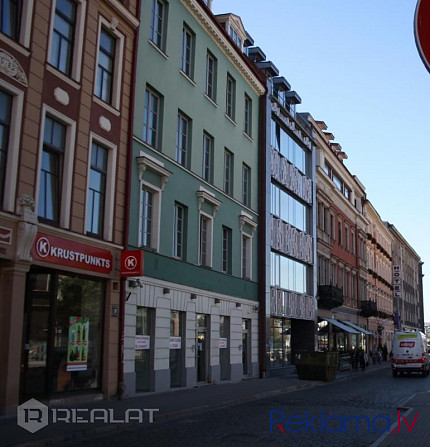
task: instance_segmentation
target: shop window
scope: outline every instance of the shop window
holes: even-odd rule
[[[136,392],[150,391],[151,359],[151,340],[152,318],[152,309],[141,306],[136,306],[136,326],[135,349],[135,362],[136,384]]]
[[[271,318],[270,321],[269,355],[270,361],[269,368],[275,368],[284,367],[291,364],[291,324],[290,320],[279,318]]]

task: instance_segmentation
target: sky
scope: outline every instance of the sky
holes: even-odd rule
[[[272,61],[302,99],[302,103],[296,107],[298,112],[309,112],[315,119],[324,121],[348,156],[345,165],[366,187],[367,196],[383,220],[393,223],[424,262],[424,306],[425,322],[430,321],[430,205],[428,197],[430,190],[430,75],[426,69],[417,50],[414,33],[414,19],[417,0],[233,0],[213,0],[212,11],[217,14],[230,12],[240,16],[246,30],[266,55],[267,59]]]

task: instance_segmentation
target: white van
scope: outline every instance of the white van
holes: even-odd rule
[[[396,331],[394,334],[391,362],[393,377],[396,377],[399,372],[404,373],[410,373],[414,372],[421,373],[423,377],[430,374],[430,357],[427,350],[426,336],[421,332],[406,332]]]

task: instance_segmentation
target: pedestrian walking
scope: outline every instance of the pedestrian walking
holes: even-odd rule
[[[365,351],[361,350],[359,356],[359,360],[360,368],[363,373],[365,372],[366,365],[364,352]]]
[[[351,361],[352,367],[354,371],[358,371],[359,359],[359,354],[356,348],[354,348],[351,355]]]

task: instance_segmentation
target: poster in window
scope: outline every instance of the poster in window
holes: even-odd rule
[[[69,321],[68,348],[67,353],[67,371],[83,371],[87,370],[89,330],[89,319],[83,319],[79,316],[70,316]]]

